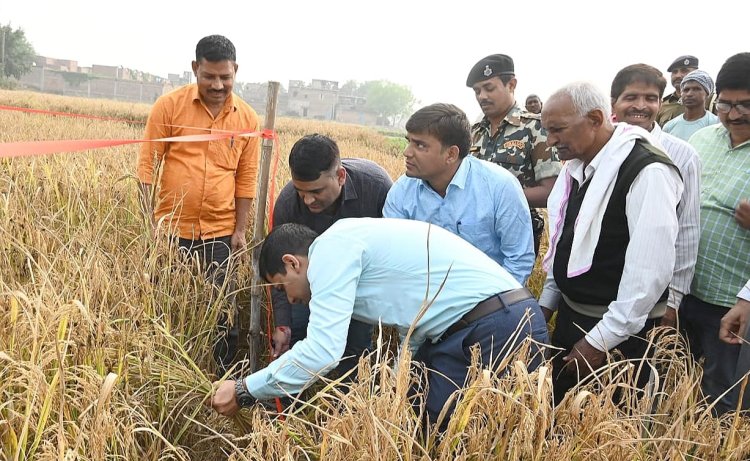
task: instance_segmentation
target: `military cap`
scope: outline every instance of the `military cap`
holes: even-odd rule
[[[514,68],[514,64],[512,58],[503,54],[493,54],[482,59],[474,65],[468,75],[466,83],[467,87],[471,87],[476,83],[496,76],[507,75],[515,75]]]
[[[689,55],[679,56],[668,68],[666,71],[671,72],[676,69],[682,67],[694,68],[698,68],[699,64],[699,60],[695,56]]]

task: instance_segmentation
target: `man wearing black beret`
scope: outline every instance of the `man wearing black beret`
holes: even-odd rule
[[[669,121],[680,115],[684,112],[684,108],[681,103],[680,86],[683,78],[691,71],[698,69],[699,61],[697,57],[690,55],[686,55],[676,58],[666,70],[671,73],[671,82],[676,90],[663,98],[661,107],[657,115],[656,121],[662,128]],[[712,99],[710,94],[708,100]]]
[[[544,229],[544,220],[534,208],[545,208],[549,194],[562,167],[555,150],[547,148],[546,133],[542,128],[540,115],[532,113],[520,108],[516,103],[514,93],[517,82],[512,58],[503,54],[495,54],[483,58],[472,67],[465,84],[474,90],[476,98],[484,114],[484,118],[478,123],[472,126],[472,139],[471,154],[481,159],[499,164],[516,176],[523,188],[525,196],[531,208],[532,225],[534,233],[535,253],[539,252],[539,242]]]

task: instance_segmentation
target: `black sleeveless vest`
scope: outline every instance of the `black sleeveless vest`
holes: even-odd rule
[[[625,256],[629,241],[629,232],[626,211],[626,197],[634,180],[643,168],[655,162],[663,163],[674,167],[669,158],[660,153],[655,153],[650,145],[637,140],[633,149],[619,169],[616,181],[603,218],[600,235],[593,257],[591,269],[585,273],[571,278],[566,277],[574,233],[574,225],[590,182],[586,182],[581,188],[574,179],[567,207],[562,233],[557,245],[553,268],[554,279],[560,291],[574,302],[599,305],[607,305],[616,299],[625,261]],[[660,300],[666,300],[667,290]]]

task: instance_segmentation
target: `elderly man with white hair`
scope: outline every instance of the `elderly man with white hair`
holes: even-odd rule
[[[607,362],[610,353],[617,349],[625,358],[636,360],[647,355],[649,331],[658,325],[666,310],[668,290],[675,262],[675,244],[678,231],[677,206],[684,188],[678,170],[667,156],[652,144],[650,134],[642,128],[624,123],[613,125],[611,121],[611,101],[590,83],[580,82],[565,86],[550,97],[542,111],[542,125],[548,133],[548,145],[556,148],[560,159],[567,160],[554,186],[548,202],[550,245],[544,263],[548,276],[539,302],[548,319],[556,309],[558,313],[552,344],[564,350],[554,360],[553,384],[557,403],[583,377]],[[638,386],[643,389],[648,380],[648,367],[636,367]]]
[[[686,75],[681,82],[681,101],[684,108],[684,113],[664,124],[663,131],[686,141],[697,131],[702,128],[719,122],[718,116],[706,110],[706,105],[714,91],[714,82],[708,73],[702,70],[694,70]]]

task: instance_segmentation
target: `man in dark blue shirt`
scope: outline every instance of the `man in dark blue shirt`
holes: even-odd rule
[[[381,217],[386,196],[392,184],[392,180],[384,169],[372,161],[352,158],[341,159],[338,147],[334,140],[324,135],[312,134],[299,139],[292,148],[289,157],[292,179],[282,190],[276,202],[274,213],[274,225],[278,226],[287,223],[303,224],[319,233],[323,232],[339,219],[362,217]],[[275,321],[273,357],[278,357],[298,341],[306,337],[309,312],[307,306],[289,303],[283,292],[275,291],[273,295]],[[337,371],[344,372],[356,366],[359,356],[371,346],[372,326],[352,320],[349,330],[344,357],[349,357],[339,363]]]

